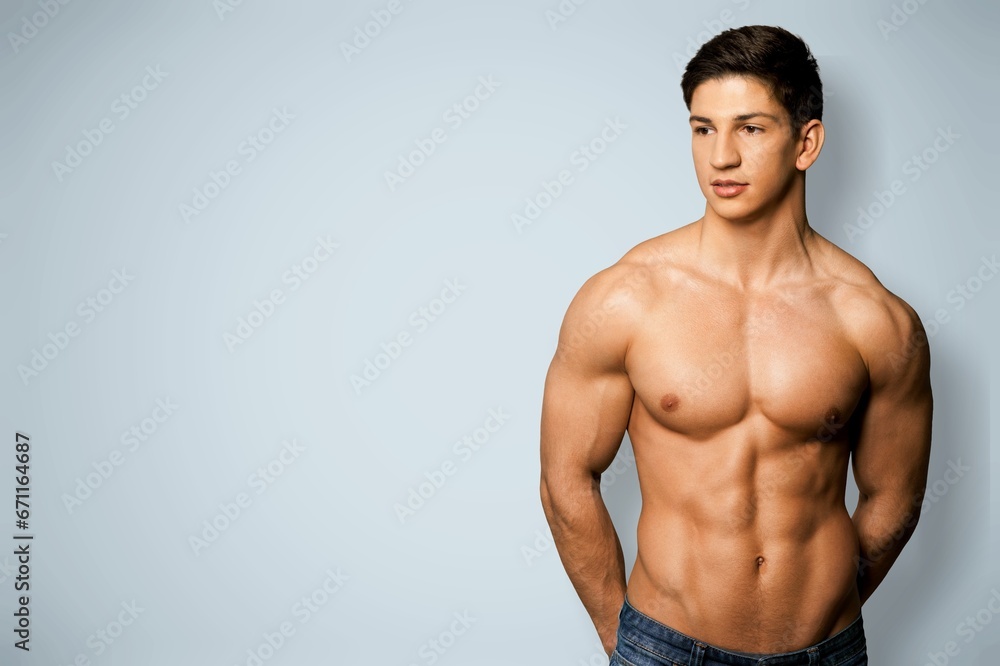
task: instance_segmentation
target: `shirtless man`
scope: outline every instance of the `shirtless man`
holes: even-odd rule
[[[752,26],[724,32],[703,46],[688,66],[681,83],[690,117],[695,172],[707,202],[703,218],[635,246],[617,263],[589,279],[570,303],[546,379],[541,426],[541,498],[560,558],[614,665],[702,664],[868,664],[860,610],[887,573],[915,528],[928,473],[932,406],[928,349],[920,319],[909,305],[882,286],[869,269],[809,227],[805,207],[805,171],[816,161],[824,141],[821,85],[815,60],[802,40],[779,28]],[[633,446],[643,505],[637,528],[638,554],[627,585],[621,545],[600,493],[600,477],[615,457],[627,429]],[[849,460],[861,495],[852,516],[844,504]]]

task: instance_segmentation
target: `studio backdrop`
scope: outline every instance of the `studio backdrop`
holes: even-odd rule
[[[998,4],[987,0],[862,2],[582,0],[123,1],[6,0],[0,6],[0,500],[0,664],[35,666],[286,665],[482,666],[607,664],[594,630],[559,561],[539,501],[539,425],[543,382],[566,307],[583,282],[636,244],[700,218],[705,204],[695,179],[680,73],[700,45],[729,26],[777,24],[803,37],[818,58],[825,87],[827,145],[806,179],[812,228],[868,265],[886,287],[916,308],[929,334],[935,414],[926,506],[915,534],[863,612],[873,665],[1000,664],[1000,462],[997,340],[1000,236],[997,225]],[[601,483],[631,570],[640,502],[628,438]],[[850,478],[847,503],[852,512],[858,494]]]

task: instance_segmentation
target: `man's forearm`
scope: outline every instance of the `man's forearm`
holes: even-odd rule
[[[881,501],[869,498],[860,500],[857,509],[852,517],[859,539],[859,551],[857,581],[860,598],[862,605],[869,598],[885,577],[913,533],[919,518],[920,504],[904,505],[900,509],[900,502]]]
[[[571,489],[564,488],[554,489],[542,484],[542,502],[561,561],[582,602],[592,619],[606,651],[610,654],[615,645],[619,613],[624,600],[626,588],[624,557],[617,534],[600,492],[599,480],[594,480],[590,485],[582,484]]]

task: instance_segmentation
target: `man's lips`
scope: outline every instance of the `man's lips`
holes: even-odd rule
[[[713,189],[717,195],[725,198],[737,196],[747,188],[748,184],[732,180],[724,180],[718,179],[712,182]]]

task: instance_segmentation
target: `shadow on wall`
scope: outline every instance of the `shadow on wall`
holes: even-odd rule
[[[834,57],[820,58],[820,70],[824,91],[823,121],[825,129],[825,143],[817,162],[807,172],[807,210],[810,226],[833,243],[851,252],[851,240],[846,235],[844,224],[854,224],[858,217],[857,209],[868,201],[879,184],[880,163],[889,158],[875,131],[879,125],[871,119],[881,117],[879,110],[867,108],[869,104],[856,89],[857,71],[852,72],[850,67],[857,67]]]
[[[632,447],[628,434],[626,434],[621,447],[613,462],[602,476],[601,485],[602,496],[617,530],[623,551],[627,577],[629,577],[637,555],[637,541],[636,528],[641,506],[641,498]]]
[[[897,621],[902,624],[918,622],[923,609],[935,607],[940,601],[954,596],[956,590],[969,583],[987,591],[994,582],[991,572],[983,567],[983,554],[990,551],[989,519],[985,507],[990,493],[989,464],[989,378],[981,366],[967,359],[953,341],[947,345],[938,337],[930,339],[932,359],[932,385],[935,391],[931,455],[923,510],[913,538],[919,537],[920,547],[908,542],[904,550],[915,560],[918,571],[950,572],[944,576],[935,576],[919,580],[902,580],[891,571],[883,585],[889,589],[901,611]],[[941,617],[942,630],[951,630]],[[884,593],[881,586],[876,594]],[[1000,661],[988,662],[996,666]]]

